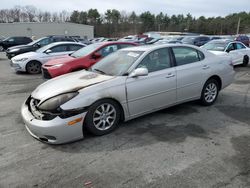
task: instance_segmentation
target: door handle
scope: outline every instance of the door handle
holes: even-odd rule
[[[211,67],[207,65],[205,65],[201,68],[204,69],[209,69]]]
[[[166,77],[166,78],[170,78],[176,76],[172,73],[169,73]]]

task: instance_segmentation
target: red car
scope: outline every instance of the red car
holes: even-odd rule
[[[64,56],[61,58],[56,59],[46,62],[48,63],[43,64],[42,69],[43,77],[48,79],[51,78],[68,73],[88,68],[97,62],[104,57],[122,48],[134,46],[138,45],[138,44],[130,42],[119,42],[113,41],[115,42],[108,42],[96,43],[92,44],[80,49],[80,50],[76,51],[70,55]]]

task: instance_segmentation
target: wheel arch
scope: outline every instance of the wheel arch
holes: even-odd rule
[[[121,115],[120,119],[121,117],[120,121],[124,121],[125,119],[125,112],[123,107],[120,102],[116,99],[111,97],[103,97],[105,98],[101,98],[95,101],[90,105],[88,106],[90,106],[97,102],[108,99],[109,100],[111,100],[118,104],[119,108],[121,111]]]
[[[217,81],[219,85],[219,90],[221,90],[222,86],[222,80],[218,75],[214,75],[210,77],[205,81],[207,82],[209,80],[213,79]]]

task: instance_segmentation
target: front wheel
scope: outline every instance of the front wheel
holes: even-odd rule
[[[30,74],[39,74],[41,71],[41,63],[36,61],[30,61],[26,66],[26,71]]]
[[[114,101],[110,99],[105,99],[103,100],[97,101],[97,102],[90,106],[90,107],[85,120],[85,125],[86,127],[92,134],[97,135],[102,135],[107,134],[114,130],[117,127],[120,120],[121,112],[118,104]]]
[[[219,86],[218,82],[214,79],[209,79],[204,85],[201,96],[200,100],[203,105],[208,106],[212,105],[216,100],[219,92]]]

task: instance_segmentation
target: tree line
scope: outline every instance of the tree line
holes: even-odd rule
[[[153,14],[148,11],[138,14],[133,11],[133,12],[120,11],[115,9],[108,9],[105,13],[101,13],[96,9],[90,9],[86,11],[78,11],[68,12],[64,10],[60,12],[54,12],[42,11],[33,6],[16,6],[11,9],[0,9],[0,23],[17,22],[68,22],[93,25],[95,28],[95,36],[115,37],[119,37],[132,34],[136,34],[151,31],[167,31],[188,32],[215,35],[227,35],[236,34],[237,25],[240,18],[240,26],[239,33],[250,33],[250,12],[233,13],[223,17],[207,17],[201,16],[197,18],[191,15],[190,13],[186,15],[181,14],[173,15],[169,15],[166,13],[161,12],[158,14]]]

